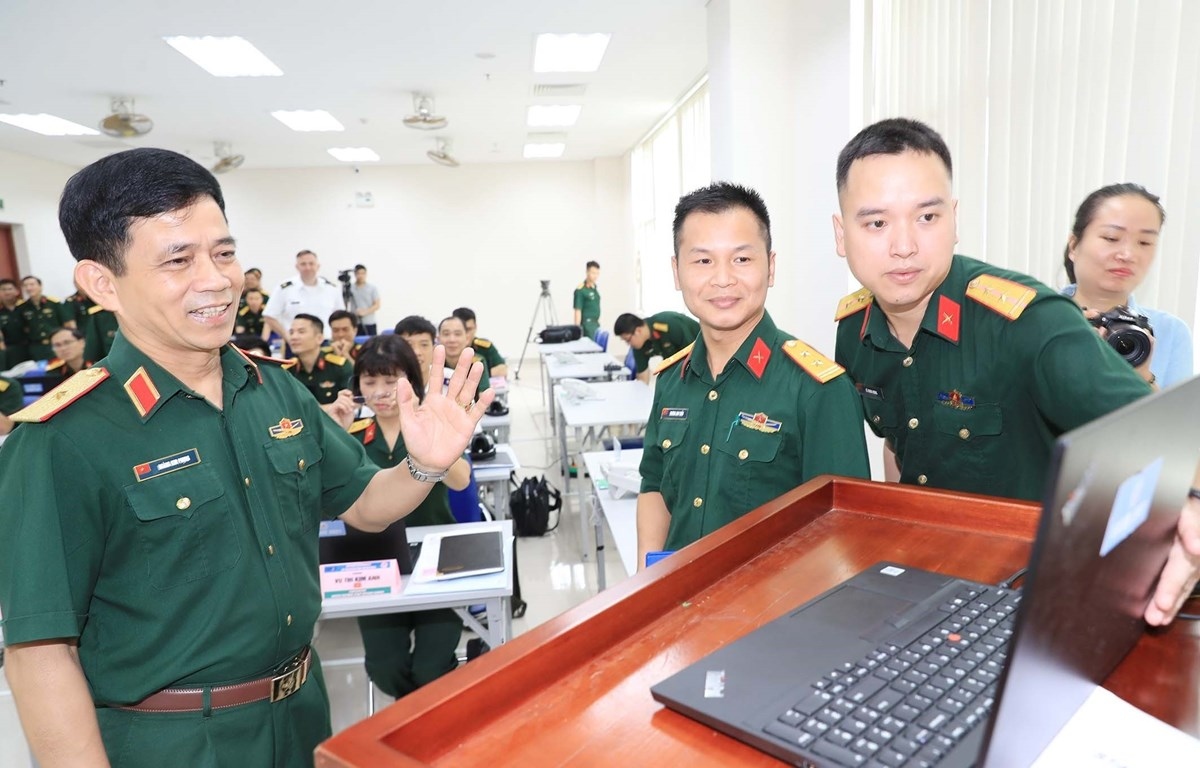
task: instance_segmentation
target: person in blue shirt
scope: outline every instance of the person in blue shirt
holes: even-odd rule
[[[1150,383],[1165,388],[1191,377],[1193,373],[1192,337],[1188,326],[1179,318],[1166,312],[1139,305],[1134,300],[1133,291],[1141,283],[1152,266],[1165,216],[1159,197],[1137,184],[1123,183],[1105,186],[1089,194],[1079,206],[1064,255],[1064,266],[1071,284],[1062,291],[1089,313],[1107,311],[1118,306],[1128,306],[1133,313],[1147,316],[1152,328],[1155,341],[1149,365]]]

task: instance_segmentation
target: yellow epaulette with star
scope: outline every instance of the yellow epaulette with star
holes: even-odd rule
[[[86,313],[90,315],[95,314],[105,310],[101,305],[96,304],[89,308]]]
[[[661,364],[653,371],[656,375],[667,369],[690,354],[695,344],[695,341],[680,350],[671,356],[663,360]]]
[[[51,296],[43,295],[44,300],[52,302],[62,304],[61,300]]]
[[[6,392],[9,387],[11,386],[10,382],[0,377],[0,393]]]
[[[864,287],[844,297],[839,301],[837,309],[835,313],[835,322],[858,312],[869,306],[873,298],[873,293],[868,289]]]
[[[785,354],[814,379],[821,383],[825,383],[839,376],[845,372],[844,368],[803,341],[795,339],[784,342],[783,347]]]
[[[1016,320],[1038,294],[1034,288],[1009,280],[992,275],[981,275],[969,281],[966,296],[994,311],[1009,320]]]
[[[250,307],[246,306],[239,310],[237,314],[240,316],[243,316],[249,311]]]
[[[13,422],[38,423],[47,421],[52,417],[79,399],[109,377],[108,369],[98,367],[93,367],[78,372],[31,404],[10,417]]]
[[[652,326],[653,329],[662,332],[669,332],[669,325],[666,323],[655,322]]]
[[[334,353],[331,352],[324,355],[324,359],[333,365],[342,366],[348,363],[347,359]]]
[[[373,418],[364,418],[356,420],[352,423],[348,430],[348,434],[355,434],[362,431],[371,425],[373,422]]]
[[[474,341],[474,345],[484,348],[489,348],[492,346],[492,342],[489,340],[477,337]]]

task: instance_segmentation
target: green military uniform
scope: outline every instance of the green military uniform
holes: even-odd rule
[[[473,355],[472,363],[479,362],[483,368],[480,380],[477,388],[476,399],[486,390],[490,387],[491,369],[486,359],[482,356],[478,354]],[[447,386],[454,372],[454,368],[452,368],[447,360],[447,364],[443,371],[443,387]]]
[[[498,349],[490,340],[478,337],[473,340],[471,347],[475,350],[476,354],[484,360],[489,370],[495,369],[498,366],[506,365],[506,361]]]
[[[776,327],[767,312],[715,381],[710,372],[703,337],[668,361],[659,370],[640,469],[643,492],[661,492],[671,517],[665,550],[677,550],[818,475],[826,473],[865,478],[870,476],[857,396],[850,381],[832,361]]]
[[[70,316],[76,323],[76,327],[82,330],[85,321],[87,317],[87,310],[96,305],[86,294],[81,291],[77,291],[69,296],[63,301],[63,305]]]
[[[633,349],[636,375],[648,370],[650,359],[656,355],[668,358],[696,340],[700,333],[699,323],[693,318],[678,312],[663,311],[643,319],[649,331],[649,336],[640,349]]]
[[[244,290],[239,299],[239,310],[246,306],[245,292]],[[260,292],[263,298],[263,306],[265,307],[267,304],[269,299],[269,295],[267,292],[260,290]]]
[[[343,514],[359,497],[377,471],[355,440],[336,426],[292,377],[273,363],[256,362],[231,346],[221,349],[222,408],[218,410],[118,335],[109,357],[63,384],[70,396],[42,399],[17,414],[18,426],[0,451],[0,563],[0,597],[6,643],[14,644],[56,638],[78,638],[78,657],[93,697],[105,747],[113,766],[311,766],[313,748],[331,733],[328,702],[318,660],[314,657],[307,681],[291,696],[206,712],[150,713],[119,709],[166,687],[205,687],[266,677],[309,644],[321,604],[318,565],[318,521]]]
[[[251,310],[248,306],[243,306],[238,310],[236,324],[236,332],[242,334],[257,336],[261,336],[264,326],[263,314],[262,310],[255,312]]]
[[[22,384],[16,379],[0,376],[0,413],[9,416],[24,408],[24,393]]]
[[[599,320],[601,312],[600,303],[600,295],[596,286],[588,286],[586,281],[576,288],[573,295],[573,308],[580,311],[581,325],[584,337],[594,338],[599,326]]]
[[[71,369],[63,359],[55,358],[47,363],[46,372],[46,376],[57,376],[63,380],[70,378],[79,371]],[[94,363],[85,357],[80,371],[93,367]]]
[[[19,303],[15,309],[16,318],[10,321],[8,328],[12,328],[15,322],[15,344],[21,356],[18,360],[10,360],[10,364],[26,359],[41,360],[48,360],[54,357],[50,341],[50,337],[54,331],[74,319],[73,308],[48,297],[43,296],[36,300],[28,299]]]
[[[1149,393],[1148,385],[1101,339],[1072,301],[1029,277],[956,255],[946,278],[933,294],[911,349],[907,349],[891,334],[884,314],[865,288],[841,300],[836,358],[857,385],[869,427],[893,447],[901,470],[901,482],[1023,499],[1042,497],[1053,440],[1059,435]]]
[[[6,370],[19,361],[14,344],[14,338],[16,317],[15,310],[0,306],[0,343],[0,371]]]
[[[92,360],[98,360],[107,355],[111,349],[118,330],[118,323],[115,314],[98,305],[91,305],[86,311],[86,318],[80,321],[79,328],[85,332],[85,357]]]
[[[322,353],[318,357],[311,371],[306,371],[297,357],[290,360],[289,371],[310,390],[321,405],[328,404],[336,401],[340,389],[349,389],[354,366],[344,357],[331,353]]]
[[[358,622],[364,645],[365,666],[370,679],[384,692],[396,698],[406,695],[457,667],[457,648],[462,634],[462,621],[452,609],[442,609],[358,617]],[[395,467],[408,455],[402,436],[398,436],[394,447],[390,449],[374,418],[356,420],[349,431],[362,442],[368,457],[380,468]],[[412,526],[454,524],[456,520],[451,512],[447,486],[440,482],[434,485],[426,499],[402,521],[392,524]]]
[[[355,342],[350,350],[350,360],[352,361],[356,360],[362,348],[362,344]],[[332,345],[326,345],[321,347],[322,354],[336,354],[333,349]]]

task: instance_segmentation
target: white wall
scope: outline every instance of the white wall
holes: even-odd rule
[[[541,279],[549,279],[559,322],[571,322],[572,291],[584,276],[586,261],[595,259],[602,264],[603,323],[610,324],[633,296],[633,284],[621,278],[633,271],[628,204],[627,163],[618,157],[587,162],[500,164],[446,168],[438,166],[362,167],[359,174],[350,169],[243,170],[221,177],[231,230],[238,241],[242,265],[262,268],[267,289],[292,276],[295,252],[307,248],[318,253],[324,276],[335,280],[337,270],[364,263],[383,298],[378,324],[386,328],[407,314],[422,314],[435,323],[457,306],[470,305],[480,316],[480,332],[495,341],[507,358],[519,356],[539,297]],[[355,192],[373,194],[374,208],[355,207]]]
[[[0,210],[0,223],[12,224],[20,275],[33,274],[42,278],[46,295],[61,298],[74,292],[72,273],[74,264],[58,225],[57,214],[59,197],[66,182],[76,169],[66,165],[0,150],[0,197],[4,202],[4,208]]]

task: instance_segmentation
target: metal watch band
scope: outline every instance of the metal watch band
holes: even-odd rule
[[[419,468],[413,461],[410,455],[406,457],[406,463],[409,471],[412,477],[420,482],[435,483],[442,481],[447,475],[448,471],[436,472],[428,472]]]

